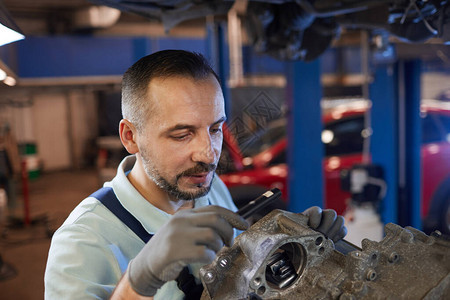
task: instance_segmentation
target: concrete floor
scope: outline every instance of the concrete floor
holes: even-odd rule
[[[0,226],[4,234],[0,238],[0,253],[4,261],[13,266],[17,272],[16,276],[6,280],[0,280],[0,300],[31,299],[35,300],[44,299],[44,289],[43,280],[50,240],[47,233],[47,227],[53,232],[60,226],[74,207],[83,199],[97,189],[100,185],[96,170],[69,171],[42,174],[39,178],[29,181],[30,199],[30,216],[36,220],[45,215],[48,220],[48,227],[43,222],[21,228],[11,228],[4,232],[5,226]],[[19,191],[16,208],[10,214],[21,219],[23,215],[23,198],[19,187]]]

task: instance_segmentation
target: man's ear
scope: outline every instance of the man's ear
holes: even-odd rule
[[[130,154],[135,154],[139,152],[139,149],[137,143],[137,131],[134,125],[129,121],[125,119],[122,119],[119,124],[119,133],[121,141],[123,145]]]

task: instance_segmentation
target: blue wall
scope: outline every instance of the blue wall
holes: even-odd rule
[[[111,37],[83,36],[48,36],[44,37],[32,36],[27,36],[25,40],[0,47],[0,59],[22,78],[39,77],[114,75],[121,75],[133,63],[141,57],[156,51],[166,49],[183,49],[203,53],[206,57],[211,58],[211,41],[203,38],[183,38],[161,37],[156,38],[138,37]],[[359,47],[347,47],[343,48],[329,48],[321,57],[321,74],[334,73],[338,71],[345,73],[360,73],[361,71]],[[288,62],[278,60],[266,55],[256,53],[251,46],[244,46],[243,53],[244,74],[287,74]],[[432,61],[423,65],[423,71],[441,71],[443,64]],[[213,68],[216,63],[212,61]],[[449,72],[447,67],[444,71]]]
[[[115,75],[121,75],[130,66],[141,57],[156,51],[166,49],[183,49],[202,53],[207,57],[211,57],[211,48],[208,39],[159,37],[160,38],[132,37],[111,37],[83,36],[48,36],[44,37],[28,36],[25,40],[17,42],[9,46],[0,48],[0,58],[7,64],[22,78],[39,77]],[[277,60],[267,55],[255,53],[251,46],[244,46],[243,51],[244,74],[287,74],[287,62]],[[341,48],[340,53],[335,49],[329,49],[321,57],[322,62],[321,73],[334,73],[338,67],[336,61],[340,58],[343,62],[342,70],[351,73],[358,73],[360,69],[359,49],[355,47]]]
[[[205,39],[160,38],[154,39],[126,37],[102,37],[80,36],[60,36],[56,37],[28,37],[24,40],[17,43],[17,61],[18,67],[16,71],[21,78],[34,77],[84,76],[105,75],[120,75],[139,58],[155,51],[172,48],[190,50],[205,53],[206,49]]]
[[[130,64],[132,60],[133,48],[132,39],[114,38],[65,37],[29,37],[23,41],[18,43],[18,71],[19,77],[48,77],[71,76],[100,75],[111,75],[122,74]]]

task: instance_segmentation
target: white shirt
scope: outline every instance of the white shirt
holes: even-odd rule
[[[87,197],[72,212],[64,223],[55,233],[51,242],[45,275],[45,299],[108,299],[127,267],[130,260],[135,257],[144,245],[143,241],[95,198]],[[103,186],[112,187],[119,201],[142,225],[148,233],[153,234],[173,216],[148,203],[127,179],[125,172],[130,171],[136,160],[135,156],[128,156],[120,164],[113,180]],[[208,194],[195,200],[195,207],[202,207],[210,204],[224,207],[233,211],[237,210],[226,187],[216,175],[212,183],[212,188]],[[174,280],[163,285],[155,295],[155,299],[183,299],[184,295],[177,287]],[[189,266],[197,278],[201,265],[196,264]]]

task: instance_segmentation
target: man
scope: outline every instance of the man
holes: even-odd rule
[[[155,53],[139,60],[124,75],[122,89],[122,107],[123,117],[119,126],[119,132],[122,143],[131,156],[126,157],[120,164],[116,177],[104,187],[118,199],[120,209],[125,208],[128,217],[120,217],[97,192],[80,203],[53,237],[45,275],[46,299],[94,299],[103,298],[122,299],[146,299],[153,296],[157,299],[183,299],[185,293],[177,287],[184,269],[198,278],[199,267],[212,261],[218,251],[225,245],[230,246],[235,234],[233,228],[245,230],[248,224],[239,216],[231,211],[237,211],[225,186],[215,174],[222,147],[222,126],[226,119],[222,92],[217,76],[201,55],[179,50],[168,50]],[[337,240],[345,235],[342,217],[336,217],[334,211],[322,211],[318,208],[312,208],[306,212],[310,217],[311,226]],[[128,224],[129,219],[134,219],[145,233],[143,239],[135,226]],[[146,234],[153,235],[147,243]]]

